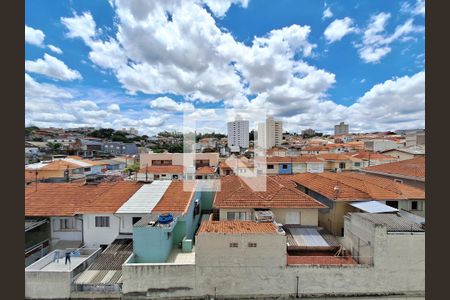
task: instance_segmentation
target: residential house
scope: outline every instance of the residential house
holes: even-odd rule
[[[147,166],[158,166],[163,165],[180,166],[184,166],[188,167],[192,166],[196,169],[203,166],[216,167],[218,166],[219,157],[219,153],[154,153],[146,153],[140,155],[140,167],[143,168]]]
[[[359,209],[352,206],[352,202],[373,201],[378,201],[385,205],[404,210],[420,215],[424,216],[425,212],[425,195],[424,191],[417,188],[395,182],[391,180],[370,175],[351,172],[339,173],[326,172],[315,174],[307,173],[291,175],[290,179],[297,184],[297,188],[328,207],[319,210],[319,225],[325,228],[335,235],[343,235],[343,217],[346,213],[359,211]]]
[[[122,204],[126,202],[142,185],[134,182],[124,181],[120,182],[93,184],[63,183],[39,183],[25,188],[25,218],[47,218],[50,223],[50,245],[55,249],[69,245],[74,248],[82,245],[95,246],[106,245],[110,243],[120,234],[123,227],[129,220],[122,220],[120,216],[113,215]]]
[[[196,244],[195,261],[198,266],[213,267],[260,267],[262,266],[275,268],[286,266],[287,261],[286,242],[286,236],[284,232],[279,233],[278,229],[273,222],[237,221],[223,220],[225,221],[203,221],[201,224],[196,236]]]
[[[274,157],[259,158],[255,159],[256,164],[258,170],[262,170],[261,174],[265,174],[270,175],[277,175],[292,174],[308,172],[315,173],[319,173],[324,171],[325,162],[315,156],[307,155],[292,157]]]
[[[425,190],[425,157],[416,157],[416,158],[380,165],[368,167],[361,170],[364,172],[373,175],[393,180],[397,182],[406,184]]]
[[[384,150],[383,154],[392,156],[398,158],[398,160],[407,160],[412,159],[418,157],[424,157],[425,155],[425,147],[420,145],[418,146],[414,146],[406,148],[399,148],[391,150],[385,151]]]
[[[103,146],[103,151],[110,154],[119,156],[120,155],[135,155],[139,153],[137,146],[133,143],[113,142],[105,142]]]
[[[221,178],[220,185],[220,189],[215,195],[213,207],[219,210],[219,220],[254,220],[258,211],[271,211],[276,222],[284,224],[297,224],[311,226],[317,226],[318,222],[318,210],[327,206],[316,200],[295,188],[295,185],[290,181],[281,177],[261,176],[244,179],[238,176],[227,176]]]
[[[324,171],[332,171],[336,172],[353,170],[357,170],[363,168],[363,160],[352,156],[347,154],[333,154],[329,153],[327,154],[323,154],[316,156],[320,159],[325,161]]]
[[[396,162],[398,159],[392,156],[374,152],[368,151],[357,151],[359,152],[349,153],[352,157],[361,159],[363,162],[363,167],[374,166],[389,163]]]
[[[178,251],[178,248],[182,248],[186,252],[191,252],[192,248],[194,235],[199,226],[202,206],[202,191],[198,189],[196,181],[174,181],[168,182],[168,186],[165,192],[158,194],[163,197],[148,198],[144,199],[138,203],[132,203],[133,199],[126,203],[118,212],[122,210],[127,211],[127,205],[131,210],[139,209],[147,214],[142,219],[133,225],[133,255],[128,262],[135,263],[164,263],[174,251]],[[171,219],[164,223],[160,218],[161,214]]]
[[[394,141],[386,139],[372,139],[374,140],[370,140],[364,141],[364,149],[369,151],[376,152],[383,152],[389,150],[395,149],[400,147],[400,144]]]
[[[191,180],[195,179],[213,179],[217,177],[216,168],[208,166],[200,166],[197,168],[191,167],[187,167],[187,168],[182,165],[154,165],[150,166],[145,166],[138,171],[136,181],[151,182],[155,180],[189,179]]]
[[[234,175],[245,176],[254,176],[255,174],[255,168],[253,162],[249,160],[245,157],[239,157],[241,158],[228,159],[219,163],[219,172],[220,176]]]

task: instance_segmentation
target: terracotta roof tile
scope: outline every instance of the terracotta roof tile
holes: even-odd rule
[[[126,201],[128,200],[127,195],[138,189],[142,185],[132,182],[119,181],[121,182],[103,183],[96,185],[87,185],[76,183],[41,183],[30,185],[25,188],[25,216],[29,217],[34,216],[72,216],[81,211],[89,212],[93,211],[100,212],[107,212],[112,213]]]
[[[181,165],[154,165],[146,167],[140,168],[139,173],[145,173],[147,172],[153,174],[167,173],[168,174],[180,174],[184,172],[184,167]]]
[[[423,190],[399,183],[393,181],[385,178],[359,173],[348,172],[338,173],[325,172],[316,174],[308,173],[297,174],[287,176],[293,181],[315,192],[335,201],[352,201],[375,200],[396,200],[419,199],[425,199],[425,193]]]
[[[159,213],[185,213],[188,208],[192,198],[195,191],[196,183],[195,181],[190,181],[174,180],[170,185],[161,199],[158,203],[153,209],[152,212]]]
[[[351,161],[362,162],[362,160],[358,158],[353,157],[347,154],[337,153],[329,153],[327,154],[322,154],[318,155],[318,157],[325,160],[336,161]]]
[[[353,157],[358,158],[364,160],[381,160],[394,161],[398,160],[396,158],[389,155],[386,155],[379,153],[367,151],[357,151],[359,152],[348,153]]]
[[[417,178],[421,179],[425,182],[425,157],[417,157],[412,159],[391,163],[384,164],[380,165],[367,167],[363,169],[364,171],[382,173]]]
[[[205,174],[214,174],[215,172],[214,168],[212,167],[206,166],[201,167],[197,168],[196,173],[196,174],[200,175]]]
[[[220,191],[215,194],[214,206],[220,208],[323,208],[327,206],[298,190],[292,182],[281,177],[260,176],[253,178],[249,177],[244,180],[251,182],[251,186],[260,186],[257,190],[265,188],[267,191],[254,191],[243,179],[238,176],[227,176],[221,178],[220,187]]]
[[[265,222],[259,223],[252,221],[203,221],[198,231],[198,234],[209,233],[232,234],[244,234],[248,233],[257,234],[276,234],[277,230],[276,226],[270,222]]]
[[[115,213],[125,202],[129,200],[134,193],[139,190],[142,184],[128,181],[122,181],[110,186],[102,193],[95,198],[90,201],[88,201],[77,210],[77,213]]]

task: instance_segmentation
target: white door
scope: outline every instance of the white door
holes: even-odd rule
[[[300,217],[299,212],[287,212],[286,214],[286,218],[285,223],[288,224],[300,224]]]

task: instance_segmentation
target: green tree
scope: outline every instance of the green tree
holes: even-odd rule
[[[61,143],[57,143],[50,142],[46,144],[48,145],[47,146],[53,151],[51,152],[56,152],[60,150],[61,150],[62,146],[62,144]]]

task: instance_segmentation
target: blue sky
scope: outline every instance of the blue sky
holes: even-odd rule
[[[287,130],[298,131],[309,127],[329,133],[339,121],[347,121],[354,132],[424,127],[424,42],[424,0],[380,1],[255,0],[89,1],[26,0],[25,20],[26,125],[69,127],[86,126],[121,128],[134,126],[142,133],[153,134],[163,130],[181,130],[183,116],[196,115],[205,119],[214,114],[220,117],[201,129],[222,131],[227,118],[232,119],[237,112],[253,121],[261,108],[268,114],[283,120]]]

